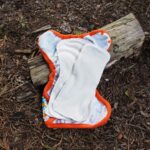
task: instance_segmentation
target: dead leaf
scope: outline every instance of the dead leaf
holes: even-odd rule
[[[123,138],[123,134],[121,133],[119,133],[117,137],[117,139],[121,140]]]
[[[143,112],[145,111],[140,111],[141,115],[147,118],[149,118],[150,116],[150,114]]]
[[[7,39],[7,38],[6,34],[1,40],[0,38],[0,48],[1,48],[5,47]]]

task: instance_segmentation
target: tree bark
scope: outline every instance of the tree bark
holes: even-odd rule
[[[140,54],[140,49],[143,43],[145,36],[143,31],[138,21],[132,13],[130,13],[130,14],[122,18],[103,27],[100,29],[104,29],[108,31],[112,39],[112,48],[110,54],[111,52],[111,58],[110,63],[106,66],[107,68],[111,66],[113,64],[120,60],[120,58],[124,57],[137,56]],[[45,84],[48,80],[48,76],[50,72],[50,71],[47,64],[46,63],[43,59],[41,55],[40,55],[38,56],[37,56],[28,60],[28,62],[30,70],[31,78],[34,85],[41,85]]]

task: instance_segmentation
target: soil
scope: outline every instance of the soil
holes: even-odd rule
[[[12,150],[45,149],[51,150],[56,149],[60,150],[67,149],[83,149],[90,150],[94,149],[105,150],[150,150],[150,51],[150,0],[77,0],[35,0],[0,0],[0,149]],[[46,25],[50,25],[52,29],[58,30],[63,33],[76,33],[90,31],[99,28],[120,18],[131,12],[134,13],[140,22],[146,35],[146,38],[139,57],[123,59],[109,69],[105,71],[98,88],[104,97],[108,99],[111,104],[113,109],[111,118],[107,124],[101,127],[92,130],[88,129],[84,130],[74,129],[49,129],[45,127],[42,117],[41,104],[40,98],[27,97],[27,99],[21,100],[17,99],[17,93],[26,91],[20,89],[21,84],[25,84],[27,81],[31,82],[27,61],[28,58],[38,55],[38,51],[36,43],[36,37],[41,33],[31,33],[34,31]],[[16,54],[15,49],[32,49],[32,54]],[[41,92],[43,88],[36,89]]]

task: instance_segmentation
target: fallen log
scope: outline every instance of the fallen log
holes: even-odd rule
[[[112,49],[110,53],[111,53],[111,60],[107,67],[109,67],[113,64],[120,60],[120,58],[125,57],[138,56],[140,53],[140,49],[143,43],[145,36],[143,31],[138,21],[132,13],[130,13],[130,14],[118,20],[103,27],[101,28],[108,31],[112,39]],[[48,76],[50,72],[50,71],[46,63],[43,59],[41,55],[37,56],[28,60],[28,62],[30,70],[31,78],[34,85],[41,85],[45,84],[48,80]]]

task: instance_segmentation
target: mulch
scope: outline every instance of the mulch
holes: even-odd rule
[[[42,1],[38,0],[34,1],[20,0],[1,0],[0,3],[0,59],[0,149],[12,150],[33,149],[47,149],[51,150],[56,149],[60,150],[65,149],[83,149],[90,150],[94,149],[105,150],[150,150],[150,51],[150,0],[92,0],[94,1],[86,0],[48,0]],[[110,121],[104,126],[92,130],[88,129],[84,130],[78,129],[49,129],[45,127],[42,117],[40,97],[32,98],[21,100],[18,99],[18,93],[25,92],[20,89],[20,85],[24,84],[31,81],[27,61],[27,59],[39,54],[36,42],[36,37],[41,33],[31,33],[34,31],[46,25],[50,25],[52,29],[58,30],[63,33],[77,33],[84,32],[99,28],[120,18],[131,12],[135,14],[144,30],[146,37],[143,47],[141,49],[141,55],[137,58],[132,58],[122,59],[115,65],[105,71],[98,87],[104,97],[108,99],[112,106],[112,115]],[[15,49],[31,49],[33,50],[32,54],[16,54]],[[41,94],[43,87],[38,87],[37,91]]]

